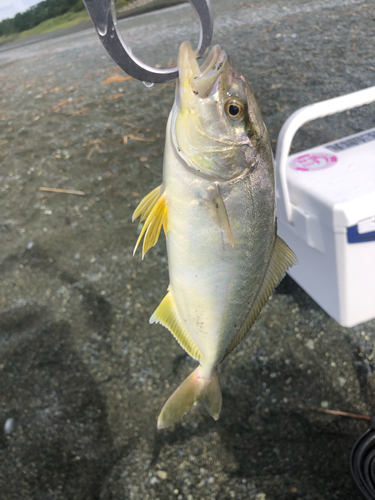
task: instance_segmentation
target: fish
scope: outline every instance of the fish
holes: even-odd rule
[[[268,134],[253,94],[245,78],[219,44],[213,47],[200,67],[190,43],[185,41],[180,47],[178,58],[179,77],[177,81],[175,99],[167,124],[162,183],[142,199],[132,217],[144,223],[133,253],[142,242],[142,260],[150,248],[155,245],[163,227],[166,237],[169,273],[169,285],[167,293],[149,320],[150,324],[159,323],[168,329],[186,352],[200,364],[167,400],[159,415],[157,425],[159,429],[172,425],[200,400],[216,421],[221,411],[222,398],[217,367],[244,338],[277,284],[281,281],[287,269],[296,263],[297,257],[277,233],[274,163]]]

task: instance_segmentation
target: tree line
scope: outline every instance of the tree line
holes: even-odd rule
[[[82,0],[44,0],[39,3],[31,7],[27,10],[25,12],[16,14],[14,18],[3,19],[0,23],[0,36],[9,35],[31,29],[44,21],[64,14],[70,10],[74,12],[77,12],[85,8]]]

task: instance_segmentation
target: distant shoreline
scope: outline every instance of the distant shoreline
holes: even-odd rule
[[[45,33],[32,35],[16,41],[4,42],[0,46],[0,52],[3,52],[24,46],[43,41],[56,38],[89,29],[93,27],[93,24],[90,18],[90,20],[81,21],[75,25],[64,28],[58,28],[55,30]],[[188,3],[188,0],[136,0],[135,2],[125,8],[117,14],[117,20],[137,16],[146,13],[166,8],[183,3]]]

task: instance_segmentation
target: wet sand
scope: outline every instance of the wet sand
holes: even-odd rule
[[[173,428],[157,432],[156,420],[165,400],[196,366],[164,327],[148,324],[148,319],[166,293],[168,282],[165,242],[163,237],[142,262],[139,254],[131,257],[139,228],[130,218],[140,199],[161,182],[166,121],[174,98],[173,83],[146,88],[141,82],[125,79],[104,51],[94,31],[88,30],[0,53],[0,283],[0,430],[7,423],[7,434],[0,432],[0,491],[2,500],[219,499],[282,500],[361,499],[350,475],[348,462],[352,444],[367,429],[365,421],[328,415],[300,407],[333,409],[368,415],[374,414],[375,377],[374,372],[375,320],[352,328],[342,328],[288,277],[277,288],[248,335],[222,365],[220,373],[224,407],[217,423],[198,405]],[[375,85],[373,4],[360,1],[289,1],[234,2],[212,1],[215,18],[214,43],[220,43],[242,70],[256,95],[275,148],[278,131],[289,115],[303,105]],[[138,57],[152,64],[175,65],[179,43],[189,38],[196,44],[198,29],[190,6],[183,5],[121,21],[120,27]],[[374,127],[374,104],[306,125],[295,137],[294,152]],[[41,191],[40,186],[83,191],[85,196]]]

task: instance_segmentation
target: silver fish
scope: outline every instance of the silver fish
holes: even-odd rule
[[[286,270],[296,262],[296,256],[276,233],[275,187],[273,157],[266,129],[253,95],[244,77],[234,66],[227,54],[216,44],[200,68],[189,41],[180,46],[178,63],[179,73],[174,104],[168,120],[163,171],[163,183],[144,198],[134,212],[133,220],[139,216],[145,221],[135,249],[143,238],[143,255],[157,242],[162,225],[166,234],[170,283],[167,294],[150,319],[150,323],[159,323],[168,328],[188,354],[198,361],[199,365],[171,396],[163,407],[158,420],[159,429],[171,425],[200,400],[204,402],[210,414],[217,420],[221,409],[222,400],[218,377],[218,366],[245,336],[275,287],[283,277]]]

